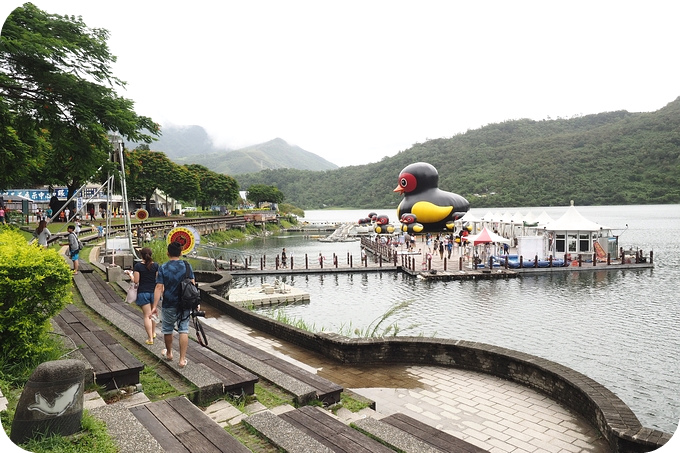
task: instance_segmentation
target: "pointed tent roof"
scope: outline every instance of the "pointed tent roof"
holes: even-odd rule
[[[486,243],[493,243],[497,242],[506,243],[510,243],[510,240],[496,234],[488,230],[485,225],[478,235],[472,235],[467,237],[467,241],[474,245]]]
[[[602,229],[610,230],[610,227],[598,224],[585,218],[578,212],[573,204],[572,204],[562,216],[558,219],[550,222],[546,225],[546,229],[550,231],[598,231]]]
[[[542,211],[542,213],[538,216],[536,220],[538,221],[539,225],[545,225],[550,223],[554,221],[553,220],[546,212],[547,211]]]
[[[477,223],[482,221],[481,219],[477,217],[469,211],[468,211],[456,222],[465,223],[463,222],[468,222]]]

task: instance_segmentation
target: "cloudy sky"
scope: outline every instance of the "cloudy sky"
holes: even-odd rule
[[[33,0],[37,7],[51,13],[81,16],[88,26],[110,30],[109,47],[118,58],[113,72],[128,84],[122,95],[134,101],[136,111],[164,125],[200,125],[208,131],[216,145],[237,148],[279,137],[341,166],[375,162],[425,140],[451,136],[492,123],[521,118],[542,119],[582,115],[614,110],[655,111],[680,96],[677,56],[677,7],[670,1],[627,2],[623,1],[391,1],[211,1],[173,2],[146,0],[107,2],[76,0]],[[3,1],[2,21],[20,2]]]

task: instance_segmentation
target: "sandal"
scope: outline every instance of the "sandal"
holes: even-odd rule
[[[188,363],[188,361],[185,357],[184,363],[182,365],[181,361],[178,365],[179,368],[185,368]]]
[[[167,349],[163,349],[161,353],[161,355],[163,358],[165,360],[169,362],[170,361],[172,361],[172,357],[168,357],[167,352],[168,352]]]
[[[153,339],[149,340],[148,339],[144,342],[148,345],[152,345],[154,344],[154,340]]]

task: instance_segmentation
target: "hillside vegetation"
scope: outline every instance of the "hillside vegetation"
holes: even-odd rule
[[[202,165],[218,173],[223,173],[231,176],[239,174],[258,171],[264,169],[276,169],[283,168],[327,170],[339,168],[337,166],[317,155],[309,152],[297,146],[289,144],[282,139],[277,138],[268,142],[230,151],[217,151],[206,154],[195,154],[183,157],[172,158],[172,160],[180,164],[190,163]]]
[[[439,171],[439,188],[464,195],[474,207],[547,206],[568,205],[571,199],[578,205],[680,203],[680,97],[660,110],[649,113],[609,112],[574,118],[538,121],[523,119],[493,124],[449,138],[442,138],[416,144],[392,157],[368,165],[345,167],[330,171],[311,171],[287,169],[269,170],[235,176],[243,191],[253,184],[275,185],[284,193],[286,202],[308,209],[336,207],[377,209],[396,207],[401,198],[391,190],[396,187],[399,171],[411,162],[424,161],[433,164]]]

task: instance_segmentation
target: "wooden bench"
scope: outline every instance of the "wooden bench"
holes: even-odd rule
[[[334,404],[340,402],[343,387],[329,380],[308,371],[292,363],[258,348],[239,339],[233,337],[221,331],[204,324],[204,329],[208,338],[212,341],[216,341],[228,346],[241,353],[254,359],[259,364],[264,364],[290,377],[311,387],[315,394],[315,398],[328,405]],[[296,397],[296,402],[301,405],[309,402]],[[278,383],[273,380],[274,383],[285,388],[285,383]],[[250,369],[255,373],[259,370]]]
[[[115,340],[108,332],[100,327],[73,304],[68,304],[54,319],[63,333],[73,340],[79,351],[92,366],[95,376],[95,382],[107,389],[111,389],[139,384],[139,374],[145,366]]]
[[[238,453],[248,453],[252,451],[230,435],[207,415],[183,396],[129,408],[132,413],[158,442],[165,452],[194,452],[209,453],[213,452]]]
[[[411,417],[401,413],[396,413],[383,418],[379,422],[395,428],[402,432],[407,434],[437,451],[454,453],[488,453],[488,451],[417,420]],[[370,433],[381,439],[386,445],[390,445],[399,449],[403,449],[400,445],[393,445],[393,441],[385,436],[377,436],[375,432]],[[356,423],[362,430],[361,423]],[[393,436],[398,438],[402,436]]]
[[[254,394],[255,390],[254,386],[258,379],[256,375],[246,370],[209,349],[201,346],[196,341],[189,341],[187,356],[190,365],[194,364],[194,367],[187,367],[180,373],[198,387],[197,401],[209,401],[215,392],[214,388],[208,389],[202,389],[200,383],[193,381],[191,373],[196,370],[195,364],[201,364],[213,375],[218,379],[221,394],[227,393],[240,394]],[[134,304],[127,304],[115,290],[96,273],[82,275],[98,299],[120,317],[118,322],[114,322],[118,328],[137,341],[140,345],[157,353],[163,342],[161,334],[157,340],[158,346],[144,344],[140,336],[147,337],[143,332],[141,313],[140,309]],[[174,346],[178,346],[178,335],[175,331]],[[177,357],[175,361],[170,363],[177,364]]]
[[[336,452],[359,453],[395,453],[392,449],[350,427],[341,421],[333,417],[323,410],[313,406],[304,406],[296,410],[283,413],[279,417],[300,431],[311,437],[332,450]]]

